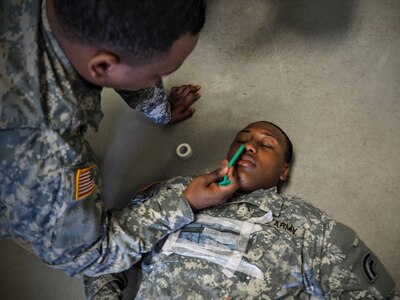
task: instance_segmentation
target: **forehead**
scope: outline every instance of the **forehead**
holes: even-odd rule
[[[273,125],[265,122],[257,122],[248,125],[240,131],[238,132],[248,132],[262,135],[266,135],[271,136],[277,140],[279,144],[280,144],[285,147],[286,147],[286,138],[282,131]]]

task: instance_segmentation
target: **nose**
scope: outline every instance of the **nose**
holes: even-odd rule
[[[257,148],[251,143],[247,142],[245,145],[245,147],[246,151],[254,154],[257,152]]]

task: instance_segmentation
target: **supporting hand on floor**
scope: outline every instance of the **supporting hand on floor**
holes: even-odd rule
[[[177,87],[172,87],[168,100],[171,106],[171,119],[169,124],[175,124],[183,121],[189,118],[191,118],[195,111],[195,109],[191,107],[201,96],[199,92],[201,86],[194,84],[190,84],[188,85],[184,85]]]

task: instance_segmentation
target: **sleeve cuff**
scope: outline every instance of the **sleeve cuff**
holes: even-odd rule
[[[192,209],[187,200],[183,194],[183,190],[185,189],[184,185],[180,184],[171,184],[173,185],[168,185],[164,188],[168,191],[168,196],[165,200],[160,203],[170,223],[171,230],[175,231],[190,223],[194,221],[194,214]]]

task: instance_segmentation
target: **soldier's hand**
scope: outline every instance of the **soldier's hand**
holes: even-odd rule
[[[233,167],[229,168],[227,167],[228,161],[224,160],[222,167],[210,173],[199,176],[194,179],[183,192],[183,193],[193,210],[197,210],[216,205],[224,203],[227,200],[232,197],[233,193],[240,187]],[[229,186],[219,186],[217,182],[227,174],[232,182]]]
[[[195,109],[191,107],[201,96],[199,92],[201,85],[189,84],[191,85],[184,85],[177,87],[172,87],[168,100],[170,104],[171,108],[171,119],[169,124],[175,124],[183,121],[191,117],[194,113]]]

